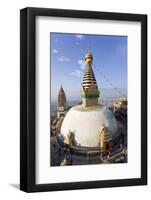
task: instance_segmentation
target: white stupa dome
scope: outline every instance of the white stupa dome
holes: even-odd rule
[[[74,133],[74,138],[77,145],[89,147],[97,147],[99,144],[99,131],[102,126],[106,127],[108,131],[112,134],[112,139],[116,138],[117,134],[117,123],[115,118],[111,111],[106,107],[102,105],[87,107],[82,106],[84,105],[77,105],[79,106],[72,107],[67,113],[63,121],[61,128],[61,133],[65,138],[69,132],[69,130]]]

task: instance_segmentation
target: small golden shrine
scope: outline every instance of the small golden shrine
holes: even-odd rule
[[[112,148],[112,135],[108,132],[106,128],[102,126],[100,129],[99,134],[99,147],[102,153],[103,152],[110,151]]]

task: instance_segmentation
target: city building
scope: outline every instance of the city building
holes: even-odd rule
[[[127,111],[127,98],[125,97],[123,98],[122,98],[119,100],[114,102],[113,107],[114,108],[113,112],[114,112],[120,109],[124,111]]]

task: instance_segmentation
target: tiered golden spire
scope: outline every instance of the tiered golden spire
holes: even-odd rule
[[[92,88],[97,88],[97,85],[94,73],[93,72],[92,65],[93,57],[90,51],[90,49],[88,49],[88,53],[87,51],[85,58],[86,64],[86,70],[83,78],[83,82],[82,84],[85,89],[87,89],[91,87],[91,88],[94,87]]]
[[[94,73],[93,72],[92,65],[93,57],[90,51],[90,49],[88,49],[88,50],[85,57],[86,65],[86,69],[83,79],[82,85],[82,89],[81,94],[84,107],[85,106],[93,106],[98,105],[98,103],[99,93],[97,84]]]

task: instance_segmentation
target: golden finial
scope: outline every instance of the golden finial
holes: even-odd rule
[[[90,49],[89,47],[85,57],[85,60],[87,64],[91,64],[93,59],[93,57],[90,51]]]

